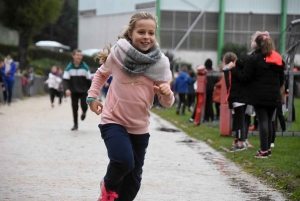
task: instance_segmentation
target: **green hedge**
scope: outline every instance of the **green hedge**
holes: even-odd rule
[[[39,48],[31,47],[28,50],[27,55],[27,59],[29,67],[30,66],[37,67],[33,65],[31,65],[37,63],[33,61],[40,60],[46,60],[50,61],[53,60],[52,64],[48,63],[50,64],[49,68],[51,68],[51,64],[52,65],[57,62],[60,63],[55,65],[65,65],[68,64],[71,60],[71,52],[67,52],[63,53],[53,51]],[[17,58],[18,47],[16,46],[10,45],[0,44],[0,55],[4,55],[11,54],[13,58]],[[84,54],[83,59],[83,61],[87,63],[87,64],[90,68],[91,72],[95,72],[99,66],[99,65],[98,61],[95,61],[93,57],[85,56]]]

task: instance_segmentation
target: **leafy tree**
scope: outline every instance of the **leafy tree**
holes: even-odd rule
[[[50,23],[43,29],[41,33],[37,35],[33,38],[34,42],[37,42],[41,40],[50,40],[59,42],[65,45],[67,45],[71,47],[71,49],[76,49],[77,47],[78,35],[78,0],[64,0],[64,3],[61,10],[61,14],[55,23]]]
[[[0,0],[0,22],[5,26],[11,29],[18,31],[19,36],[18,53],[18,57],[20,64],[20,68],[23,69],[27,67],[26,54],[28,48],[33,36],[40,32],[42,28],[50,22],[55,22],[59,16],[60,12],[63,2],[60,0]]]

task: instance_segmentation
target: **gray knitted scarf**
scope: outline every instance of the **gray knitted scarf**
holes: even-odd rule
[[[163,54],[157,45],[153,46],[148,53],[144,54],[137,50],[125,39],[119,39],[116,44],[111,49],[111,53],[114,59],[119,66],[121,66],[122,70],[130,76],[134,76],[143,75],[155,81],[169,81],[171,78],[170,70],[170,66],[168,58]]]

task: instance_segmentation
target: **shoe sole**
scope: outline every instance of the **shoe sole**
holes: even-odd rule
[[[255,156],[255,158],[268,158],[270,156]]]
[[[246,150],[246,148],[242,149],[231,150],[228,152],[238,152]]]

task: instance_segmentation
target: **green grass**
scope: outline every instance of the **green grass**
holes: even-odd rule
[[[272,156],[267,159],[259,159],[253,158],[259,146],[259,136],[248,136],[248,140],[254,145],[254,148],[249,148],[245,151],[231,153],[226,151],[221,147],[230,148],[234,137],[228,136],[220,136],[219,127],[214,127],[203,124],[200,126],[195,126],[191,123],[186,123],[190,116],[190,113],[186,116],[179,116],[175,114],[176,109],[173,105],[173,107],[163,110],[152,109],[153,112],[170,122],[178,128],[179,128],[193,138],[207,142],[212,147],[216,150],[224,154],[224,156],[239,165],[245,171],[255,176],[272,187],[285,193],[290,200],[300,200],[300,137],[285,137],[280,136],[276,137],[275,146],[272,150]],[[296,118],[297,122],[293,122],[293,131],[300,131],[299,124],[300,126],[300,119],[299,115],[300,111],[300,100],[295,98]]]
[[[296,131],[300,132],[300,99],[294,99],[295,113],[296,122],[292,122],[292,127],[289,129],[288,130],[292,131]]]

